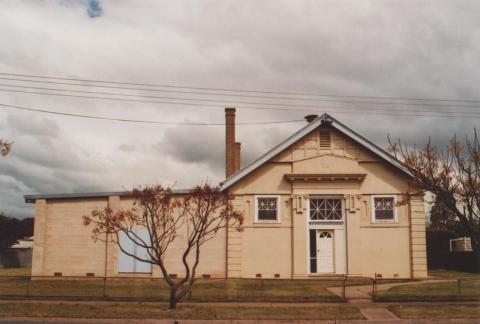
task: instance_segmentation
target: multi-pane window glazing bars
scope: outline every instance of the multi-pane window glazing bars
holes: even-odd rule
[[[276,197],[259,197],[258,199],[257,197],[257,202],[258,220],[277,220],[278,202]]]
[[[375,219],[378,220],[394,220],[394,207],[395,203],[393,197],[375,197],[374,200]]]
[[[331,198],[326,199],[310,199],[310,220],[315,221],[337,221],[342,220],[342,204],[341,199]]]

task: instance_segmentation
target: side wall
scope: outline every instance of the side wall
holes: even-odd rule
[[[42,200],[37,201],[35,216],[34,239],[32,265],[32,276],[52,275],[56,272],[60,272],[64,275],[79,276],[85,276],[88,271],[103,276],[105,267],[105,245],[100,242],[93,242],[91,230],[83,225],[82,216],[87,214],[95,208],[106,208],[108,199],[99,199],[65,200],[54,200],[50,201]]]
[[[88,273],[93,273],[97,276],[133,276],[162,277],[159,268],[154,266],[151,274],[118,273],[118,248],[115,243],[95,242],[92,238],[92,228],[83,225],[82,216],[88,214],[95,209],[102,209],[108,206],[114,210],[121,208],[129,208],[133,205],[131,199],[125,199],[115,196],[102,198],[79,199],[37,200],[36,204],[35,215],[34,241],[32,263],[32,276],[52,276],[56,272],[61,272],[63,276],[84,276]],[[221,278],[226,277],[226,229],[218,232],[215,238],[205,244],[201,252],[200,264],[197,269],[198,275],[208,274],[212,277]],[[181,276],[184,272],[181,258],[184,239],[181,234],[172,245],[166,257],[166,262],[169,273]]]

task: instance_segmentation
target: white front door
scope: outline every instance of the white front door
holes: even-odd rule
[[[333,235],[333,231],[317,230],[317,236],[316,240],[317,250],[317,273],[334,273],[334,252]]]

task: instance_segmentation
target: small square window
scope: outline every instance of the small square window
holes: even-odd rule
[[[256,202],[256,209],[257,213],[256,218],[257,221],[279,221],[278,212],[278,197],[257,197]]]
[[[374,222],[395,222],[395,197],[373,197],[373,204]]]

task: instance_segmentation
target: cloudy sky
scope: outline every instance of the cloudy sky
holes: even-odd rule
[[[480,50],[480,4],[476,1],[229,1],[25,0],[3,2],[0,12],[0,73],[115,81],[131,83],[304,93],[323,95],[478,100],[480,79],[478,57]],[[2,107],[0,111],[0,137],[15,141],[11,154],[0,160],[0,211],[19,218],[33,215],[32,205],[24,204],[23,194],[122,190],[135,185],[162,183],[184,188],[208,178],[214,182],[221,181],[224,174],[224,126],[208,126],[139,124],[72,118],[11,109]],[[237,121],[242,123],[270,121],[300,120],[311,110],[319,113],[328,112],[384,148],[388,135],[421,145],[430,135],[441,145],[455,133],[464,136],[480,124],[475,115],[480,103],[451,101],[411,101],[388,99],[365,99],[342,97],[296,96],[297,100],[269,99],[260,93],[244,93],[260,97],[234,97],[75,86],[18,81],[19,77],[0,75],[0,104],[72,113],[118,118],[176,122],[222,123],[224,118],[222,106],[283,108],[279,110],[237,108]],[[301,121],[292,123],[237,126],[237,140],[242,141],[242,162],[246,163],[305,124]],[[34,94],[10,91],[68,93],[59,91],[14,87],[20,86],[182,98],[216,100],[209,106],[172,104],[180,100],[154,99],[168,103],[137,102]],[[154,89],[173,90],[177,88],[148,87]],[[370,103],[347,102],[363,100]]]

